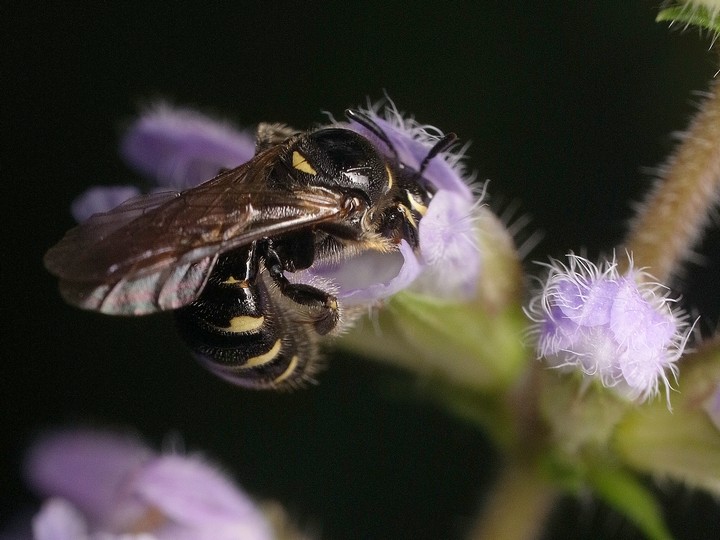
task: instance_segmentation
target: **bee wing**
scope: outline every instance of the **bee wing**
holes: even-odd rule
[[[216,256],[206,258],[194,263],[182,263],[139,277],[123,277],[113,282],[82,282],[60,279],[60,291],[64,299],[69,303],[85,309],[93,310],[112,315],[143,315],[160,311],[177,309],[195,300],[203,289],[217,258]]]
[[[228,171],[201,185],[181,193],[159,193],[134,198],[107,213],[97,214],[68,232],[61,241],[47,252],[44,262],[48,270],[60,278],[61,292],[68,302],[83,308],[114,314],[143,314],[178,308],[194,300],[200,294],[219,254],[250,243],[254,240],[337,219],[343,212],[344,195],[327,189],[310,187],[299,190],[269,189],[265,181],[266,171],[277,155],[269,150],[236,169]]]

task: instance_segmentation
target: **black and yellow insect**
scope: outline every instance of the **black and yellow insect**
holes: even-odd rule
[[[341,308],[335,295],[312,285],[290,282],[285,274],[308,268],[315,263],[342,260],[367,250],[394,251],[402,238],[418,249],[417,227],[433,195],[433,188],[421,176],[426,165],[437,153],[447,148],[454,135],[437,142],[417,171],[401,164],[389,139],[371,118],[360,112],[348,111],[348,117],[369,129],[389,150],[390,158],[376,148],[369,139],[347,128],[329,127],[300,133],[278,124],[259,125],[255,158],[198,186],[182,192],[148,194],[129,200],[107,213],[97,214],[67,233],[44,257],[47,269],[60,278],[61,293],[70,304],[108,314],[139,315],[174,309],[181,336],[213,372],[240,385],[255,388],[277,388],[296,385],[310,378],[316,367],[318,337],[332,332],[341,322]]]

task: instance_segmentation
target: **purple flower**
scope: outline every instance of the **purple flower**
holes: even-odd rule
[[[107,211],[119,205],[129,199],[141,194],[140,190],[137,186],[123,185],[119,186],[96,186],[89,189],[75,199],[71,206],[71,212],[74,218],[78,222],[85,221],[95,213]]]
[[[121,154],[128,164],[160,186],[180,190],[193,187],[217,175],[220,170],[234,168],[251,159],[255,152],[254,135],[239,131],[228,123],[212,119],[190,109],[173,108],[166,104],[159,104],[139,118],[121,140]]]
[[[420,256],[412,265],[417,266],[417,280],[403,281],[400,288],[407,287],[433,296],[456,300],[466,299],[474,295],[481,267],[481,260],[475,224],[475,211],[479,202],[468,184],[462,165],[462,151],[447,155],[445,159],[433,159],[422,174],[437,190],[419,226]],[[400,162],[416,170],[427,156],[429,150],[442,132],[434,127],[420,124],[412,118],[404,117],[390,101],[381,113],[378,107],[372,107],[364,111],[384,132],[394,147]],[[363,126],[350,122],[349,127],[373,141],[376,147],[392,158],[393,152]],[[409,255],[404,258],[409,264]]]
[[[174,455],[158,455],[134,438],[103,432],[78,430],[59,433],[41,440],[30,452],[26,466],[26,473],[30,486],[47,500],[33,521],[34,540],[75,540],[80,539],[131,540],[235,540],[239,539],[258,540],[272,538],[270,526],[250,499],[221,473],[197,457]]]
[[[683,314],[673,310],[664,286],[652,282],[643,271],[632,269],[621,275],[614,260],[598,266],[581,257],[570,254],[568,266],[556,261],[549,265],[550,271],[541,294],[532,300],[527,311],[534,324],[533,332],[537,335],[537,353],[554,367],[577,369],[630,399],[644,400],[657,394],[661,381],[668,394],[670,386],[669,377],[675,378],[677,374],[676,362],[683,352],[689,331]]]
[[[345,306],[372,304],[412,285],[415,290],[448,299],[463,299],[474,294],[480,268],[480,253],[477,245],[474,218],[477,201],[464,179],[460,153],[432,159],[423,175],[437,190],[419,226],[420,253],[416,254],[404,240],[396,253],[364,253],[351,259],[314,266],[289,278],[304,283],[322,283],[326,290],[334,291]],[[182,189],[193,187],[215,175],[219,170],[238,166],[250,159],[254,152],[254,142],[250,136],[193,111],[162,105],[148,111],[130,127],[122,142],[122,155],[132,167],[154,180],[159,187]],[[381,113],[373,107],[363,111],[384,130],[396,150],[401,162],[417,170],[441,132],[403,117],[391,104]],[[95,213],[109,210],[121,202],[122,194],[135,195],[138,189],[125,186],[112,188],[93,188],[80,197],[73,206],[75,218],[80,221]],[[392,151],[360,124],[334,122],[338,126],[353,129],[373,141],[379,150],[391,156]]]
[[[132,168],[149,178],[157,190],[181,190],[193,187],[215,176],[220,170],[234,168],[251,159],[255,151],[253,135],[239,131],[229,124],[215,120],[190,109],[177,108],[161,103],[150,109],[132,125],[121,141],[121,154]],[[71,210],[73,217],[80,223],[95,213],[106,212],[142,192],[137,186],[126,185],[122,186],[94,186],[74,200]]]

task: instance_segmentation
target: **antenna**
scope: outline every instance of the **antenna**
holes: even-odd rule
[[[359,123],[370,131],[383,142],[384,142],[394,155],[395,159],[400,160],[396,149],[386,134],[372,118],[363,112],[351,109],[347,109],[345,112],[346,117],[350,120]]]
[[[433,158],[434,158],[440,153],[446,150],[456,142],[458,138],[456,134],[451,132],[445,135],[436,142],[430,150],[420,165],[418,173],[421,176]]]
[[[384,142],[394,155],[395,159],[400,160],[396,149],[386,134],[374,120],[368,115],[360,110],[348,109],[345,112],[346,117],[350,120],[359,123],[370,131],[383,142]],[[451,132],[440,138],[432,147],[421,163],[418,172],[418,176],[421,176],[431,161],[440,153],[448,149],[456,142],[458,138],[456,134]]]

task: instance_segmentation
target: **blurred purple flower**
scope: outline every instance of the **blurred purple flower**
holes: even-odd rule
[[[252,158],[255,151],[254,136],[238,130],[228,123],[213,119],[190,109],[177,108],[161,103],[150,109],[131,126],[121,141],[120,152],[130,166],[150,179],[154,186],[153,191],[172,189],[178,191],[194,187],[216,175],[220,170],[235,168]],[[95,213],[106,212],[142,192],[136,185],[118,186],[95,186],[80,195],[72,204],[72,214],[76,221],[82,222]]]
[[[414,284],[414,290],[449,299],[464,299],[474,294],[480,268],[480,258],[473,218],[477,203],[465,179],[461,164],[461,152],[432,159],[423,175],[437,190],[419,227],[420,257],[416,255],[407,243],[402,241],[396,253],[366,253],[346,261],[314,266],[289,278],[306,283],[322,281],[328,290],[334,290],[345,306],[368,304],[384,299]],[[154,180],[159,187],[182,190],[212,178],[219,170],[239,166],[254,155],[254,141],[249,135],[194,111],[161,105],[148,111],[130,127],[121,144],[122,155],[132,167]],[[441,132],[405,118],[390,103],[381,114],[375,107],[363,111],[384,131],[396,149],[400,161],[417,170]],[[80,222],[93,213],[108,211],[121,202],[122,194],[137,195],[137,188],[124,186],[112,188],[91,188],[73,204],[74,217]],[[391,151],[363,126],[353,123],[334,123],[338,126],[353,129],[371,140],[381,152],[392,155]]]
[[[126,186],[96,186],[89,189],[75,199],[71,206],[71,212],[74,218],[78,222],[85,221],[95,213],[107,211],[119,205],[129,199],[141,194],[140,189],[136,186],[124,185]]]
[[[157,454],[133,438],[105,432],[75,430],[56,434],[43,439],[31,450],[26,465],[26,473],[30,486],[47,500],[33,522],[34,540],[76,540],[80,539],[129,540],[240,540],[262,540],[272,538],[271,528],[249,498],[217,470],[197,457]]]
[[[683,314],[672,309],[664,286],[650,282],[648,275],[632,268],[625,274],[620,274],[615,261],[604,263],[599,267],[584,258],[570,254],[568,266],[556,261],[549,265],[550,271],[541,293],[532,300],[527,311],[534,324],[533,332],[537,335],[537,353],[554,367],[579,369],[586,375],[617,391],[630,399],[644,400],[658,394],[660,382],[664,384],[669,400],[670,377],[675,378],[677,374],[676,362],[681,355],[686,344],[689,331]]]
[[[159,104],[140,117],[127,132],[121,142],[121,154],[129,165],[161,187],[181,190],[196,186],[218,174],[220,170],[234,168],[250,160],[255,152],[254,134],[239,131],[229,123],[215,120],[190,109],[174,108],[166,104]]]

